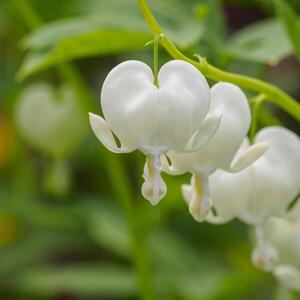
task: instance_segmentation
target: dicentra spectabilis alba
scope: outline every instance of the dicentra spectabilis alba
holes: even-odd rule
[[[265,238],[276,250],[278,254],[276,262],[274,268],[272,270],[275,276],[282,284],[291,289],[296,289],[294,290],[300,291],[300,217],[298,220],[275,218],[270,218],[266,223],[264,227],[265,233]]]
[[[103,83],[101,95],[101,105],[105,120],[94,114],[90,114],[90,124],[95,134],[104,146],[114,153],[126,153],[138,149],[147,155],[147,159],[144,170],[144,177],[145,181],[142,187],[142,193],[154,206],[166,194],[166,186],[160,175],[160,155],[165,153],[171,149],[178,151],[193,151],[202,145],[213,136],[220,123],[221,115],[216,115],[206,118],[210,104],[210,98],[209,87],[205,78],[194,66],[186,62],[178,60],[171,61],[162,66],[158,74],[158,87],[154,83],[154,76],[150,67],[143,62],[131,60],[121,63],[110,72]],[[112,131],[118,138],[122,146],[118,147],[113,136]]]
[[[298,194],[300,190],[300,140],[297,135],[285,128],[275,126],[265,128],[259,131],[255,138],[254,143],[267,143],[268,147],[267,152],[251,165],[240,172],[232,174],[221,170],[216,171],[211,177],[209,186],[211,194],[211,199],[217,215],[209,214],[206,220],[213,223],[224,223],[229,221],[235,217],[250,225],[255,225],[257,244],[252,257],[255,264],[266,270],[272,269],[272,265],[276,259],[277,254],[273,247],[264,241],[264,236],[262,228],[263,224],[269,217],[276,216],[285,216],[288,206]],[[248,146],[248,141],[246,140],[239,151]]]
[[[211,207],[211,200],[209,196],[208,177],[219,168],[231,172],[238,172],[249,165],[265,152],[267,145],[263,143],[256,144],[244,150],[241,156],[236,160],[233,159],[247,134],[250,125],[251,115],[249,105],[246,97],[239,87],[230,83],[221,82],[214,85],[210,90],[211,98],[211,103],[209,115],[222,115],[222,119],[218,128],[214,136],[197,151],[190,153],[180,153],[172,150],[167,153],[170,162],[170,166],[167,160],[163,160],[163,169],[168,173],[176,175],[188,172],[192,173],[191,185],[183,185],[183,195],[189,206],[189,210],[196,221],[203,221]]]

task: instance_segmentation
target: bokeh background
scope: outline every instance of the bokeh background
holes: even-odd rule
[[[189,175],[177,177],[164,176],[168,186],[168,194],[157,207],[152,207],[140,194],[144,156],[138,152],[122,155],[112,154],[99,143],[89,128],[87,111],[100,112],[99,95],[105,75],[119,62],[130,59],[139,59],[152,65],[152,48],[144,46],[152,37],[139,11],[136,0],[1,0],[0,5],[0,299],[139,299],[135,268],[132,262],[137,254],[148,258],[147,267],[152,276],[159,299],[244,300],[269,300],[300,299],[297,294],[286,294],[269,273],[265,274],[255,269],[250,262],[252,239],[251,230],[238,221],[220,226],[196,223],[189,214],[180,192],[180,185],[189,181]],[[148,0],[162,26],[177,46],[188,55],[200,54],[220,68],[253,76],[275,84],[296,98],[300,98],[300,65],[292,53],[292,47],[281,24],[276,18],[271,0]],[[265,104],[259,112],[259,127],[281,124],[299,133],[299,124],[272,105]],[[132,251],[132,222],[139,228],[140,247]],[[159,60],[161,65],[171,58],[160,48]],[[287,1],[299,14],[300,0]],[[128,210],[128,202],[135,208]]]

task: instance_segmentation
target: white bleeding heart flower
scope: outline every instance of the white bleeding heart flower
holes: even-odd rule
[[[210,104],[210,97],[209,88],[205,78],[195,67],[185,61],[173,60],[162,66],[158,74],[158,87],[154,83],[154,75],[149,66],[139,61],[126,61],[115,67],[108,75],[103,84],[101,95],[101,105],[105,120],[94,114],[90,114],[90,124],[95,134],[104,146],[114,153],[125,153],[139,149],[148,156],[144,172],[145,181],[142,190],[143,196],[153,204],[157,204],[166,192],[166,186],[160,176],[160,155],[172,149],[179,151],[193,151],[202,145],[213,136],[220,122],[220,116],[211,116],[206,118]],[[112,131],[120,141],[121,146],[118,147],[113,136]]]
[[[300,139],[296,134],[285,128],[276,126],[271,126],[260,130],[255,137],[254,144],[259,143],[266,143],[269,145],[266,153],[245,169],[237,173],[231,173],[221,170],[217,170],[210,178],[210,184],[211,198],[214,206],[217,212],[217,216],[210,214],[207,220],[213,223],[224,223],[236,217],[248,224],[257,225],[261,224],[268,218],[272,216],[284,216],[289,204],[298,194],[300,190]],[[243,148],[247,147],[248,141],[246,140],[237,154],[238,158]]]
[[[187,172],[192,173],[191,185],[183,185],[183,195],[189,206],[189,210],[195,220],[200,221],[204,220],[211,207],[211,201],[209,196],[208,177],[219,168],[231,172],[238,172],[249,165],[265,152],[267,145],[260,143],[244,149],[238,159],[234,160],[236,154],[247,134],[250,125],[251,115],[249,105],[246,97],[239,87],[229,83],[221,82],[214,85],[211,89],[211,104],[208,116],[219,115],[223,115],[220,124],[214,136],[197,151],[190,153],[183,153],[177,152],[173,149],[167,153],[170,163],[168,163],[167,159],[163,159],[163,170],[171,174],[178,175]]]
[[[19,132],[24,139],[35,148],[53,157],[61,159],[70,153],[82,140],[86,134],[87,128],[85,113],[81,106],[73,89],[66,85],[64,85],[59,88],[55,88],[49,84],[41,82],[33,84],[22,91],[19,97],[15,112],[15,121]]]
[[[297,220],[277,218],[270,218],[266,223],[264,227],[265,235],[265,240],[269,243],[274,247],[278,253],[278,257],[276,263],[273,268],[273,272],[275,276],[282,284],[291,289],[296,289],[294,290],[300,291],[300,219]]]
[[[258,132],[255,138],[255,143],[267,143],[269,146],[265,154],[247,168],[238,173],[230,173],[220,170],[217,171],[211,176],[209,185],[211,193],[211,199],[217,215],[210,213],[206,220],[212,223],[225,223],[236,217],[247,224],[255,226],[256,246],[252,256],[254,264],[267,271],[272,270],[278,258],[277,250],[270,243],[265,240],[263,229],[264,222],[269,218],[273,216],[277,216],[282,217],[287,215],[287,210],[289,205],[296,197],[300,191],[300,141],[299,137],[288,129],[274,126],[265,128]],[[247,147],[247,140],[240,149]]]

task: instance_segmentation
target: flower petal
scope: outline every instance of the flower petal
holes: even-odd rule
[[[188,187],[185,185],[182,186],[182,193],[184,198],[188,205],[190,213],[197,222],[203,222],[211,208],[211,200],[209,196],[208,185],[208,176],[198,175],[194,174],[191,179],[191,185]]]
[[[186,147],[182,147],[178,149],[182,151],[183,152],[193,152],[197,150],[207,143],[215,135],[218,129],[222,119],[222,114],[217,114],[219,115],[213,115],[209,116],[205,119],[201,125],[191,138],[189,140]]]
[[[168,160],[166,155],[161,155],[161,164],[162,170],[166,173],[170,175],[181,175],[185,173],[186,172],[179,169],[177,169],[174,165],[170,164]]]
[[[106,148],[112,152],[117,153],[128,153],[134,151],[137,147],[132,145],[130,146],[126,146],[118,147],[111,131],[104,119],[97,115],[89,112],[89,116],[90,124],[94,133],[99,140]]]
[[[173,60],[162,66],[158,75],[160,101],[159,102],[159,131],[160,139],[172,149],[176,149],[187,143],[189,139],[199,127],[206,116],[208,112],[210,103],[210,95],[208,83],[199,70],[189,63],[179,60]]]
[[[295,290],[300,291],[300,270],[297,268],[293,266],[287,265],[279,265],[275,267],[274,272],[273,272],[275,276],[282,284],[291,289]]]
[[[160,174],[161,168],[160,163],[160,159],[159,155],[150,155],[147,159],[145,164],[143,176],[145,180],[142,186],[142,193],[145,198],[153,205],[157,205],[161,199],[165,196],[167,191],[167,187]]]
[[[253,145],[246,149],[243,153],[236,157],[231,164],[230,169],[227,171],[232,172],[238,172],[244,169],[250,165],[254,162],[265,153],[268,148],[268,144],[266,143],[259,143],[254,145]]]
[[[158,103],[159,97],[157,88],[153,82],[153,74],[151,68],[141,61],[130,60],[122,63],[113,68],[106,78],[103,84],[101,94],[101,104],[103,113],[108,125],[120,140],[122,144],[134,144],[140,146],[149,146],[157,141],[151,141],[157,132],[158,120]]]

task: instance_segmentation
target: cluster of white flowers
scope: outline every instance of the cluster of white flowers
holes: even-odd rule
[[[172,175],[179,175],[187,172],[191,173],[191,184],[182,186],[182,194],[188,205],[190,213],[197,222],[205,221],[216,224],[224,223],[236,218],[255,227],[256,237],[256,245],[252,257],[255,264],[265,270],[272,270],[281,281],[288,281],[291,287],[300,289],[300,244],[293,239],[300,239],[300,212],[298,222],[289,225],[292,221],[271,218],[290,218],[289,205],[300,193],[300,138],[287,129],[275,126],[264,128],[256,134],[253,145],[250,145],[247,135],[251,122],[251,114],[247,99],[239,87],[229,83],[219,82],[210,89],[204,76],[191,64],[177,59],[163,65],[158,74],[158,84],[154,85],[154,76],[149,66],[139,61],[126,61],[115,67],[108,75],[103,84],[101,96],[101,105],[105,119],[91,113],[90,118],[91,127],[102,144],[111,151],[117,153],[124,153],[140,149],[147,157],[144,169],[144,183],[142,187],[142,193],[154,206],[166,195],[167,188],[160,174],[161,170]],[[299,269],[289,266],[293,256],[297,262]],[[113,134],[119,139],[120,146],[118,146]],[[292,242],[296,249],[290,247]],[[287,254],[291,250],[293,255]]]

